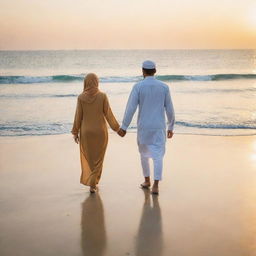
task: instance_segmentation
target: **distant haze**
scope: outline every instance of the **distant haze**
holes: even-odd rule
[[[123,1],[119,0],[29,0],[0,0],[0,50],[74,49],[182,49],[186,48],[193,49],[246,48],[256,48],[256,7],[255,0],[136,0]]]

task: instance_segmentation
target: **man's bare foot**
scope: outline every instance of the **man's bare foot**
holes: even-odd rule
[[[151,186],[150,182],[145,182],[141,184],[142,189],[143,188],[147,188],[147,189]]]
[[[157,186],[153,186],[151,192],[152,194],[157,195],[159,194],[159,190]]]

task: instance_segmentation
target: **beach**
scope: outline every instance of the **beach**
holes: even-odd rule
[[[0,231],[0,256],[7,256],[67,256],[73,255],[100,256],[217,256],[256,256],[256,189],[256,118],[255,97],[256,93],[255,50],[185,50],[96,50],[85,50],[0,51]],[[159,196],[152,196],[149,190],[142,190],[139,185],[143,182],[140,160],[136,142],[137,116],[136,112],[125,137],[121,138],[110,131],[108,147],[105,158],[102,177],[97,195],[90,195],[89,188],[80,184],[80,162],[78,145],[74,143],[70,132],[72,128],[78,95],[82,92],[84,76],[91,72],[98,74],[100,90],[108,96],[111,108],[118,122],[122,123],[127,101],[134,84],[142,80],[141,63],[147,59],[155,60],[157,67],[156,78],[166,84],[170,90],[175,112],[174,138],[167,141],[163,176]]]
[[[0,223],[0,256],[256,256],[256,39],[256,0],[222,1],[115,1],[61,1],[38,1],[2,0],[0,4]],[[145,176],[148,176],[148,155],[155,159],[150,159],[151,175],[151,185],[155,184],[153,191],[140,185],[149,179],[143,177],[142,162]],[[81,145],[75,143],[76,135],[81,133]],[[173,138],[167,140],[165,149],[165,133]],[[107,149],[105,153],[107,131],[109,136]],[[165,151],[164,163],[162,171],[162,155]],[[140,145],[140,155],[137,143],[137,134]],[[153,164],[156,170],[154,183]],[[94,188],[100,178],[99,187]],[[156,187],[159,181],[159,195]],[[81,162],[83,171],[81,178]]]
[[[218,255],[225,256],[256,256],[256,208],[255,204],[256,192],[256,136],[212,136],[175,134],[167,143],[164,164],[163,180],[160,184],[160,196],[152,196],[149,191],[140,189],[139,185],[143,180],[136,140],[136,133],[129,133],[122,139],[112,132],[109,137],[109,143],[105,159],[103,173],[98,192],[91,196],[88,188],[80,184],[80,163],[78,146],[69,134],[41,136],[0,137],[0,200],[1,204],[0,215],[0,256],[59,255],[96,255],[117,256],[121,255],[198,256]]]

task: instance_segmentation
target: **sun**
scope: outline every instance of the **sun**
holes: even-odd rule
[[[256,30],[256,4],[255,4],[251,6],[248,11],[248,22],[250,27]]]

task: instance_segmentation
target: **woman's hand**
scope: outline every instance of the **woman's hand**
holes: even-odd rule
[[[73,138],[76,144],[77,143],[78,145],[79,141],[79,136],[77,135],[73,135]]]
[[[120,128],[117,132],[119,136],[124,137],[126,135],[126,131]]]

